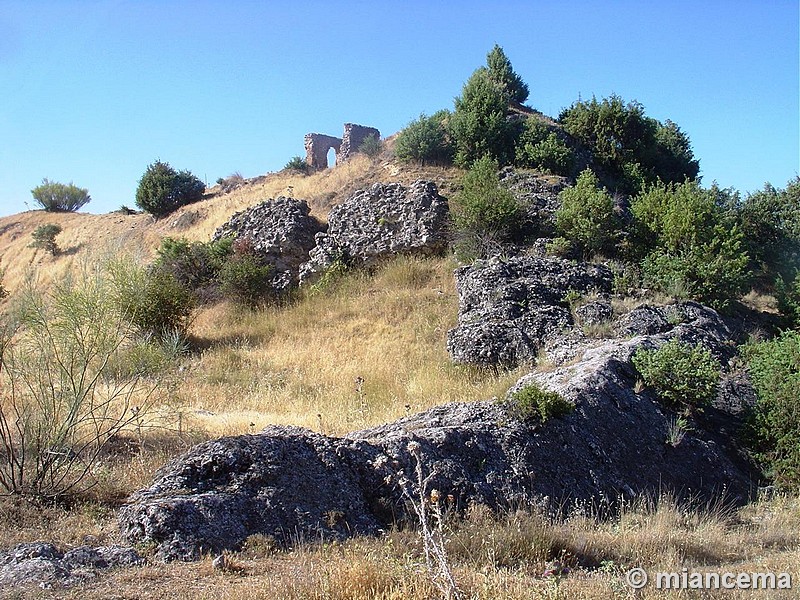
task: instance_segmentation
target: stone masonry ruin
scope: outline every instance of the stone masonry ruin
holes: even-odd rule
[[[351,123],[345,123],[343,136],[341,139],[336,137],[317,133],[310,133],[305,135],[306,162],[312,170],[319,170],[328,168],[327,154],[332,147],[336,153],[336,164],[341,164],[357,152],[362,143],[370,136],[374,136],[380,141],[380,131],[375,128],[363,126]]]
[[[337,156],[337,163],[342,141],[340,138],[316,133],[310,133],[305,135],[306,162],[312,170],[319,170],[328,168],[327,153],[332,147],[335,151]]]

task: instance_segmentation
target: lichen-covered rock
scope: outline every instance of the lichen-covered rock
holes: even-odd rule
[[[407,187],[397,183],[376,183],[368,189],[356,192],[344,202],[333,208],[329,214],[327,232],[316,234],[316,245],[310,253],[310,259],[300,267],[300,283],[311,282],[328,268],[337,259],[350,261],[359,266],[365,266],[383,257],[401,253],[432,254],[446,249],[447,240],[445,235],[448,211],[447,200],[439,195],[434,183],[426,181],[417,181]]]
[[[290,287],[297,284],[299,267],[304,262],[308,260],[309,252],[315,245],[314,235],[323,230],[324,226],[315,218],[310,215],[310,209],[306,201],[280,196],[275,199],[266,201],[233,215],[229,221],[216,230],[213,240],[231,236],[241,239],[248,238],[253,244],[255,250],[276,270],[272,278],[273,288],[278,292],[286,291]]]
[[[553,235],[555,228],[555,221],[554,216],[561,204],[558,197],[559,193],[567,186],[568,181],[565,177],[553,176],[545,176],[535,172],[507,167],[500,171],[501,184],[512,193],[523,209],[528,228],[540,235]]]
[[[46,588],[56,585],[67,587],[94,576],[97,570],[117,567],[141,565],[144,561],[133,548],[118,546],[96,547],[84,546],[62,553],[52,544],[39,542],[19,544],[7,551],[0,553],[0,588],[12,588],[34,584]]]
[[[458,325],[448,333],[447,348],[454,361],[468,364],[514,366],[534,359],[538,351],[545,343],[573,325],[573,320],[566,297],[569,292],[588,293],[609,293],[613,278],[611,270],[602,265],[575,263],[561,259],[526,256],[520,256],[505,260],[497,257],[457,269],[455,273],[459,305]]]
[[[374,533],[413,516],[403,490],[414,492],[416,460],[420,459],[430,490],[435,489],[455,512],[477,503],[500,509],[532,503],[555,510],[581,502],[612,507],[621,499],[672,493],[681,500],[744,502],[758,485],[756,471],[736,445],[735,434],[741,424],[742,407],[752,401],[752,389],[746,379],[727,377],[714,404],[692,417],[691,427],[678,444],[669,438],[676,416],[648,391],[635,392],[636,372],[630,358],[639,346],[656,347],[673,336],[688,343],[701,343],[723,361],[730,355],[729,332],[715,311],[690,302],[675,308],[684,320],[671,316],[669,328],[662,333],[595,342],[568,365],[523,377],[510,393],[532,383],[557,392],[576,406],[572,413],[545,421],[520,416],[498,401],[447,404],[380,426],[335,438],[294,427],[270,427],[259,434],[225,438],[199,445],[160,470],[151,486],[134,494],[119,514],[121,530],[131,543],[154,543],[163,559],[193,559],[206,552],[239,547],[250,534],[271,536],[280,543]],[[667,313],[674,308],[651,307],[652,311]]]
[[[592,325],[598,325],[610,321],[613,316],[613,309],[611,303],[605,300],[594,300],[580,305],[575,308],[574,312],[579,324],[583,326]]]

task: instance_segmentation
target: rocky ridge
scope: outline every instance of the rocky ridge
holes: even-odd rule
[[[412,516],[400,482],[412,476],[418,455],[431,484],[457,511],[477,503],[497,509],[535,503],[553,510],[587,503],[611,508],[619,499],[670,492],[679,498],[703,501],[724,499],[734,503],[746,502],[758,485],[757,475],[730,435],[739,427],[742,409],[753,395],[747,381],[728,378],[713,406],[693,418],[692,427],[677,445],[670,441],[669,430],[676,417],[647,390],[635,391],[637,374],[629,359],[638,346],[655,347],[672,338],[704,345],[722,360],[732,357],[729,332],[714,310],[690,303],[675,307],[640,307],[615,324],[626,336],[592,343],[569,365],[523,377],[508,395],[532,383],[557,392],[576,406],[571,414],[543,422],[533,418],[518,418],[505,401],[445,404],[395,422],[335,438],[294,427],[271,426],[259,434],[224,438],[197,446],[159,471],[152,486],[134,494],[119,513],[120,529],[131,543],[155,544],[162,559],[196,559],[201,553],[239,547],[249,535],[260,533],[287,545],[300,539],[340,538],[358,534],[373,534]],[[412,441],[420,447],[416,455],[408,449]],[[669,316],[675,310],[681,319]]]
[[[386,184],[376,183],[369,188],[355,193],[342,203],[334,207],[329,214],[327,231],[319,233],[315,236],[316,246],[311,250],[309,260],[300,267],[300,284],[312,282],[337,260],[343,260],[356,266],[368,266],[380,258],[401,253],[429,254],[444,251],[447,245],[446,229],[448,216],[448,201],[439,194],[434,183],[427,181],[416,181],[408,187],[395,183]]]
[[[236,213],[223,225],[214,232],[213,241],[226,237],[251,240],[254,248],[275,270],[272,280],[272,286],[278,292],[284,292],[297,284],[300,265],[308,259],[309,252],[314,245],[314,236],[325,228],[318,220],[310,215],[310,208],[306,201],[280,196],[275,199],[265,201],[246,210]]]

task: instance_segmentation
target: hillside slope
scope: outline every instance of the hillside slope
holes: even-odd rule
[[[451,191],[459,172],[454,169],[408,166],[389,159],[388,155],[374,159],[357,155],[344,164],[310,175],[289,171],[283,171],[247,180],[244,185],[226,194],[219,186],[210,187],[201,201],[181,208],[157,222],[148,214],[125,214],[119,211],[105,214],[73,213],[48,213],[38,209],[0,218],[0,265],[5,271],[3,285],[13,293],[33,267],[41,282],[46,283],[87,260],[91,262],[101,259],[104,254],[123,251],[146,261],[152,258],[163,237],[179,237],[200,241],[208,241],[215,230],[235,213],[268,199],[283,195],[307,200],[315,216],[324,221],[331,207],[341,202],[349,195],[376,182],[392,181],[407,184],[423,177],[437,183],[445,196]],[[60,225],[63,230],[56,239],[62,253],[54,258],[41,250],[30,248],[31,235],[36,228],[49,223]]]

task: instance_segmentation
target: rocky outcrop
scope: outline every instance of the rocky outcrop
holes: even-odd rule
[[[47,590],[55,585],[67,587],[93,577],[98,570],[143,564],[144,561],[133,548],[118,546],[96,547],[83,546],[62,553],[52,544],[37,542],[20,544],[5,552],[0,552],[0,588],[14,588],[27,585],[36,585]]]
[[[610,292],[613,279],[611,270],[602,265],[575,263],[561,259],[526,256],[519,256],[507,260],[497,257],[457,269],[455,273],[459,305],[458,325],[448,333],[447,347],[453,360],[460,363],[491,366],[498,365],[510,367],[533,360],[542,346],[560,336],[574,324],[567,298],[569,292],[602,294]]]
[[[249,535],[259,533],[282,543],[375,533],[412,516],[403,490],[419,493],[412,485],[417,456],[430,479],[427,490],[436,489],[454,512],[476,503],[499,509],[533,503],[552,510],[579,505],[612,508],[621,498],[672,493],[681,500],[742,502],[757,488],[755,472],[737,446],[733,434],[740,425],[742,407],[752,400],[752,390],[744,378],[726,377],[714,405],[695,415],[678,444],[669,435],[677,417],[646,390],[636,391],[637,374],[630,359],[638,346],[656,347],[674,336],[688,343],[702,343],[724,362],[732,355],[727,328],[714,311],[693,303],[673,308],[643,307],[628,323],[646,322],[656,313],[673,323],[660,333],[595,342],[567,366],[523,377],[509,394],[532,383],[557,392],[575,405],[572,413],[543,422],[534,418],[522,418],[501,401],[446,404],[395,422],[335,438],[294,427],[273,426],[256,435],[231,437],[201,444],[160,470],[151,486],[134,494],[120,513],[121,530],[130,542],[154,544],[163,559],[193,559],[204,553],[239,547]]]
[[[310,209],[306,201],[281,196],[273,200],[266,201],[233,215],[229,221],[216,230],[213,239],[217,240],[225,237],[232,236],[238,239],[248,239],[253,243],[255,251],[262,256],[274,269],[272,280],[273,288],[278,292],[282,292],[297,284],[299,268],[302,263],[308,260],[309,252],[314,246],[315,242],[314,236],[325,228],[320,222],[309,214]]]
[[[567,186],[568,182],[567,178],[556,176],[546,176],[534,172],[505,167],[499,174],[502,185],[512,192],[524,211],[526,226],[531,236],[552,236],[555,232],[555,223],[554,216],[560,205],[558,194]]]
[[[446,230],[448,207],[446,199],[439,195],[435,184],[427,181],[417,181],[408,187],[395,183],[386,184],[377,183],[368,189],[356,192],[344,202],[333,208],[328,217],[328,231],[316,235],[316,245],[310,253],[310,258],[300,269],[300,284],[312,281],[338,259],[348,261],[360,266],[365,266],[385,256],[401,253],[415,253],[428,254],[443,251],[447,245]]]
[[[327,154],[332,147],[335,151],[337,156],[337,163],[342,143],[342,139],[327,135],[316,133],[310,133],[305,135],[304,142],[306,153],[306,163],[311,169],[318,170],[329,168]]]
[[[358,152],[361,146],[368,137],[373,136],[378,142],[381,137],[380,131],[376,128],[359,125],[351,123],[345,123],[340,152],[337,152],[337,165],[349,159],[353,154]]]

